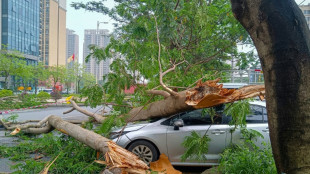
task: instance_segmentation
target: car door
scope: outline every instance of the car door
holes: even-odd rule
[[[250,105],[251,113],[252,114],[247,115],[246,119],[247,125],[247,127],[245,128],[255,130],[262,134],[264,138],[258,137],[253,141],[256,145],[260,147],[264,147],[262,143],[264,142],[266,143],[270,143],[269,130],[268,125],[268,121],[266,107],[258,105],[252,105],[254,104]],[[232,143],[236,143],[238,144],[242,142],[243,142],[244,138],[241,134],[240,129],[237,129],[234,133],[233,131],[232,137],[232,139],[230,135],[227,136],[231,138],[232,142]]]
[[[226,145],[226,136],[229,129],[229,125],[222,124],[221,118],[214,118],[213,124],[210,117],[208,114],[203,114],[202,109],[180,114],[170,119],[170,124],[167,130],[167,146],[169,159],[173,164],[177,164],[181,162],[181,157],[184,153],[185,149],[182,144],[186,136],[190,136],[192,131],[196,131],[198,133],[202,136],[207,132],[207,134],[211,140],[209,143],[209,151],[206,155],[207,160],[208,159],[207,163],[217,163],[219,158],[219,154],[225,149]],[[179,130],[174,130],[173,121],[177,119],[182,119],[184,123],[184,126],[179,128]],[[188,160],[184,162],[197,162],[199,161]]]

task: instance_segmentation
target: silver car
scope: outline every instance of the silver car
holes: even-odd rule
[[[134,153],[147,163],[157,160],[162,153],[166,154],[173,165],[192,166],[204,166],[217,165],[220,155],[223,151],[231,142],[236,143],[240,143],[243,138],[240,132],[240,128],[232,133],[229,131],[234,128],[228,124],[231,119],[229,116],[222,116],[214,119],[213,125],[210,116],[206,115],[202,116],[203,113],[201,109],[188,112],[179,113],[168,118],[163,118],[144,123],[128,125],[123,131],[120,129],[112,131],[110,138],[119,145]],[[206,154],[207,161],[202,162],[190,160],[185,161],[181,161],[181,157],[185,151],[185,148],[181,145],[185,137],[190,135],[192,131],[196,131],[201,135],[205,134],[205,131],[209,128],[207,133],[210,138],[208,154]],[[259,138],[256,144],[260,147],[263,140],[269,144],[269,132],[268,128],[266,106],[265,102],[260,101],[250,102],[252,114],[248,116],[246,120],[247,124],[247,129],[252,129],[261,133],[265,139]],[[222,105],[215,108],[219,110],[223,109]]]

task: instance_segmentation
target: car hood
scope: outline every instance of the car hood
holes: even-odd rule
[[[151,123],[141,123],[137,124],[128,124],[124,130],[124,132],[129,132],[138,130],[150,124]],[[116,128],[111,131],[113,132],[119,132],[124,128],[122,127],[120,128]]]

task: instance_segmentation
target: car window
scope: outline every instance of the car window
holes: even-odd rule
[[[217,115],[213,117],[213,124],[210,115],[202,109],[195,110],[193,111],[185,112],[177,114],[165,121],[160,124],[164,125],[167,125],[172,126],[175,120],[180,119],[182,119],[184,123],[184,126],[203,125],[218,124],[222,124],[222,108],[224,107],[215,107],[213,108],[217,111]]]
[[[267,112],[265,107],[256,105],[251,105],[250,104],[251,114],[246,117],[246,122],[251,124],[252,123],[267,123],[268,121],[267,116]]]

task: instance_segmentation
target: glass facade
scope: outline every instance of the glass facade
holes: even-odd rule
[[[38,60],[39,54],[39,45],[40,23],[40,0],[2,0],[2,34],[2,44],[6,45],[8,50],[15,50],[25,54],[26,57],[29,61],[29,63]]]

